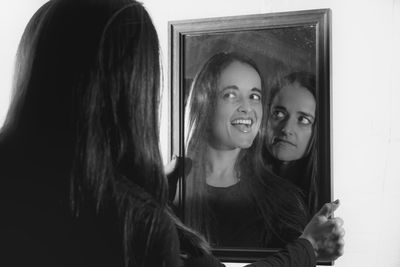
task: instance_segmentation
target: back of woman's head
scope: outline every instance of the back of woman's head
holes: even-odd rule
[[[159,47],[157,35],[149,16],[143,7],[134,1],[120,0],[107,1],[77,0],[56,0],[46,3],[32,18],[25,31],[19,48],[14,90],[14,99],[3,131],[23,135],[25,140],[34,141],[38,138],[44,146],[49,145],[64,146],[65,148],[76,147],[79,152],[90,153],[91,164],[97,164],[92,157],[109,157],[110,163],[118,167],[126,161],[130,161],[159,162],[158,135],[159,73]],[[141,170],[154,167],[141,164]],[[120,170],[136,165],[129,163]]]
[[[157,121],[155,112],[158,102],[159,60],[157,36],[153,25],[148,15],[142,6],[132,1],[105,1],[76,0],[62,1],[56,0],[46,3],[32,18],[23,35],[18,54],[13,103],[7,118],[6,128],[26,130],[27,135],[38,132],[50,135],[61,133],[75,133],[81,112],[95,107],[86,107],[87,101],[103,98],[103,113],[115,114],[118,112],[124,116],[136,116],[133,109],[140,110],[135,124],[144,124],[140,131],[136,130],[136,134],[143,134],[147,128],[153,128]],[[134,123],[128,120],[123,121],[121,116],[116,116],[122,124]],[[149,117],[144,120],[143,116]]]
[[[134,240],[141,250],[146,251],[146,247],[151,243],[166,201],[166,185],[162,169],[158,145],[158,113],[160,70],[158,38],[150,17],[142,5],[129,0],[53,0],[41,7],[30,21],[23,35],[18,53],[13,100],[2,135],[24,141],[24,149],[35,150],[46,159],[63,155],[62,159],[72,176],[72,197],[76,210],[82,201],[90,201],[99,208],[105,200],[113,199],[114,204],[118,206],[123,230],[125,253],[129,262],[133,262],[132,253],[135,223],[145,220],[149,228],[142,247]],[[149,206],[154,212],[141,213],[140,208]]]

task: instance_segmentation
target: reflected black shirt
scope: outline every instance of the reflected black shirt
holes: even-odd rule
[[[228,187],[214,187],[207,184],[208,204],[212,214],[210,219],[212,243],[213,246],[230,247],[282,247],[286,244],[277,241],[275,237],[270,243],[266,245],[265,226],[261,214],[258,212],[256,204],[252,198],[248,188],[247,188],[242,180],[237,183]]]

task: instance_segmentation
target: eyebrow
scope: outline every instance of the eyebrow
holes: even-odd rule
[[[309,113],[300,111],[301,112],[297,112],[300,114],[304,116],[310,117],[310,119],[311,117],[314,121],[315,117]]]
[[[283,106],[278,105],[276,106],[271,106],[271,108],[285,110],[286,112],[287,109]]]
[[[239,89],[236,85],[229,85],[225,87],[220,90],[220,92],[222,92],[226,90],[232,89],[236,90],[240,90]]]
[[[220,90],[220,92],[222,92],[226,90],[232,89],[235,90],[239,90],[239,88],[235,85],[229,85],[225,87]],[[255,87],[251,89],[251,91],[255,91],[261,94],[262,94],[262,93],[261,89],[260,89],[256,87]]]
[[[262,93],[261,89],[260,89],[256,87],[255,87],[251,89],[251,91],[255,91],[261,94],[262,94]]]

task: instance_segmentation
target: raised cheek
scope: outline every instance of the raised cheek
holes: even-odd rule
[[[261,104],[257,103],[259,104],[256,104],[255,108],[254,108],[256,115],[259,120],[261,120],[263,116],[263,110]]]
[[[217,107],[216,112],[217,113],[215,113],[220,120],[227,120],[233,114],[234,108],[232,104],[220,102]]]

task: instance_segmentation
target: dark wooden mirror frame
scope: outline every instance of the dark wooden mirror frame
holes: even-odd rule
[[[186,36],[190,35],[228,33],[240,31],[259,30],[289,27],[315,26],[315,51],[316,95],[318,116],[317,121],[317,140],[319,179],[319,206],[332,200],[331,148],[331,79],[330,56],[330,28],[331,12],[329,8],[313,10],[237,16],[177,21],[171,21],[168,26],[169,34],[169,66],[168,70],[170,97],[170,110],[169,155],[184,155],[184,71],[184,41]],[[264,258],[269,254],[279,250],[264,248],[257,249],[249,248],[229,248],[215,247],[212,253],[222,261],[229,262],[250,262]],[[184,186],[184,179],[178,185],[179,210],[183,212]],[[332,265],[334,262],[318,262],[319,265]]]

